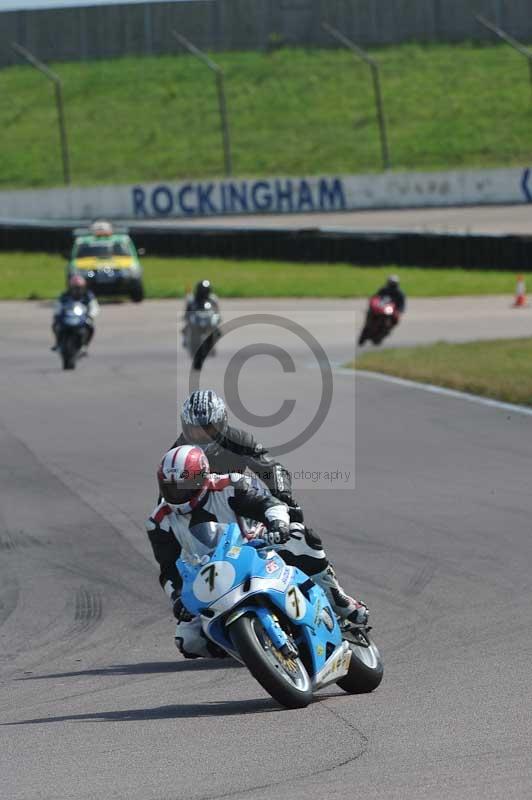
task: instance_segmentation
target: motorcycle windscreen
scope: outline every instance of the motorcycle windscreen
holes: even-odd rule
[[[86,312],[86,308],[85,304],[76,299],[70,298],[63,303],[63,309],[65,313],[71,313],[77,316],[83,316]]]
[[[203,522],[187,528],[186,533],[180,534],[180,542],[182,549],[181,557],[185,560],[196,561],[200,561],[206,556],[208,557],[214,550],[228,526],[224,524],[212,522]]]

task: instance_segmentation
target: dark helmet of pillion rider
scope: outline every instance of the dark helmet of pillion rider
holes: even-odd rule
[[[206,300],[209,296],[212,290],[211,284],[209,280],[205,279],[196,284],[194,291],[194,296],[197,301],[202,301]]]
[[[395,274],[392,274],[388,276],[387,281],[387,287],[390,288],[398,288],[400,283],[399,276]]]
[[[186,440],[192,444],[205,445],[219,441],[226,434],[228,421],[226,407],[223,400],[213,389],[193,391],[182,405],[180,416],[183,434]]]

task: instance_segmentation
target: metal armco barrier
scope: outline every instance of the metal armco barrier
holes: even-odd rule
[[[226,229],[203,227],[160,228],[134,225],[128,229],[136,245],[145,248],[148,254],[169,257],[217,257],[221,258],[279,260],[318,263],[346,262],[355,265],[390,265],[441,268],[451,267],[511,271],[525,271],[532,266],[532,236],[496,236],[438,233],[386,232],[371,233],[312,229],[280,229],[240,228]],[[72,229],[68,226],[0,223],[0,251],[43,251],[53,253],[64,253],[70,249],[72,242]]]

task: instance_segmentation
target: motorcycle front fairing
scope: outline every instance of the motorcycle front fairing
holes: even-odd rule
[[[220,315],[209,301],[206,301],[192,312],[191,319],[191,323],[202,329],[213,329],[220,323]]]
[[[65,304],[61,310],[59,321],[61,327],[72,328],[79,328],[87,324],[87,308],[83,303],[76,301],[72,301]]]
[[[239,604],[269,587],[275,593],[282,594],[290,578],[291,569],[272,551],[268,552],[270,564],[265,572],[265,549],[258,551],[244,540],[239,527],[234,523],[228,526],[211,523],[203,523],[190,531],[190,541],[186,542],[180,559],[175,562],[183,580],[181,595],[182,601],[190,613],[201,616],[205,633],[214,641],[233,655],[238,658],[226,629],[226,616]],[[217,534],[219,539],[217,544],[212,543]],[[209,536],[212,542],[209,549]]]
[[[250,611],[258,616],[273,645],[280,650],[287,642],[287,637],[274,612],[275,607],[290,621],[295,640],[315,688],[338,679],[346,674],[349,664],[349,648],[343,640],[336,618],[322,589],[300,570],[289,566],[272,550],[267,547],[257,548],[244,540],[237,524],[228,527],[210,556],[196,554],[197,562],[188,555],[178,560],[177,565],[183,579],[182,601],[191,613],[201,615],[204,631],[209,638],[238,659],[227,629],[238,617]],[[261,594],[265,601],[259,602]]]

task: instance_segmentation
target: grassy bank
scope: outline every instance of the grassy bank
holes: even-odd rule
[[[510,273],[455,270],[440,270],[387,267],[356,267],[346,264],[313,264],[255,261],[235,261],[216,259],[171,259],[154,257],[143,259],[146,293],[148,298],[181,297],[196,282],[206,277],[212,281],[218,294],[224,297],[368,297],[385,279],[391,270],[398,273],[409,297],[450,296],[488,294],[512,294],[515,287],[515,276]],[[59,256],[40,253],[0,253],[0,300],[54,298],[64,289],[65,263]]]
[[[63,81],[73,180],[76,184],[113,183],[221,175],[222,158],[215,86],[209,71],[190,55],[53,64]],[[283,49],[270,53],[217,53],[215,57],[225,70],[235,175],[347,173],[380,170],[381,164],[372,86],[367,66],[354,60],[348,51]],[[507,46],[439,45],[406,45],[370,50],[380,66],[393,169],[433,169],[521,164],[532,161],[532,112],[528,74],[524,60]],[[0,69],[0,187],[58,185],[62,180],[56,116],[51,87],[29,65]]]
[[[485,396],[513,403],[532,405],[532,339],[514,339],[460,344],[437,343],[433,345],[395,349],[365,354],[356,359],[355,366],[360,369],[369,370]]]

